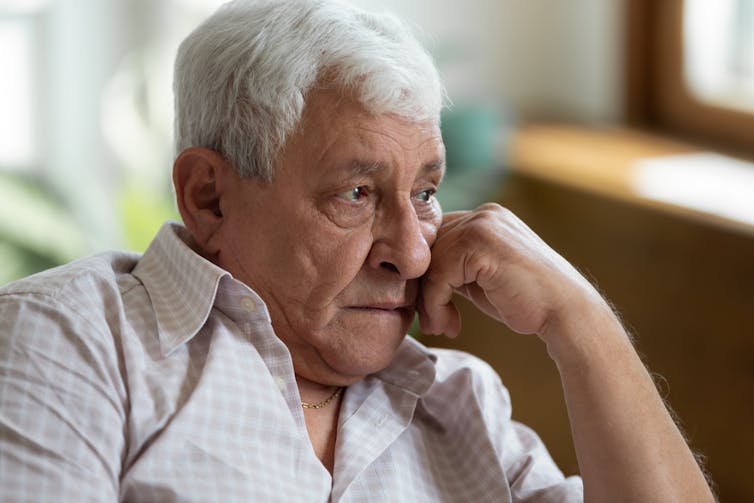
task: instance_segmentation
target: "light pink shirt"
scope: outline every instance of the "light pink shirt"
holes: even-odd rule
[[[92,501],[301,502],[582,501],[582,487],[579,477],[564,478],[533,431],[511,420],[509,396],[490,366],[462,352],[426,348],[411,338],[405,339],[390,367],[347,388],[340,413],[333,477],[321,464],[309,443],[289,352],[274,333],[267,308],[258,294],[188,248],[186,230],[178,224],[165,224],[143,256],[125,253],[100,254],[14,283],[0,290],[0,498],[4,501]]]

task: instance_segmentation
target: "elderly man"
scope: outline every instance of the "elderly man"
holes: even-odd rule
[[[431,61],[401,23],[323,0],[266,1],[229,3],[198,28],[181,45],[175,71],[177,157],[172,175],[183,225],[166,223],[144,254],[105,253],[13,283],[0,291],[0,486],[8,501],[476,501],[711,501],[705,479],[614,314],[589,283],[509,212],[492,203],[471,211],[443,215],[434,196],[444,173],[444,149],[438,125],[444,92]],[[461,322],[450,297],[456,292],[472,300],[479,309],[519,332],[540,336],[561,374],[582,477],[563,478],[534,432],[511,420],[509,397],[496,375],[483,362],[460,352],[429,349],[404,335],[416,312],[425,333],[457,335]]]

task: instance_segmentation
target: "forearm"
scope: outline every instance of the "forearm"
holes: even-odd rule
[[[693,456],[658,394],[651,379],[612,310],[578,271],[549,247],[512,213],[494,204],[485,204],[473,211],[446,215],[432,250],[432,262],[422,281],[420,321],[426,333],[458,334],[458,314],[451,302],[452,293],[457,292],[472,300],[479,309],[522,334],[538,334],[544,341],[561,374],[576,450],[588,500],[593,501],[679,502],[712,501],[713,497]]]
[[[677,501],[690,502],[714,500],[700,468],[659,395],[649,374],[640,360],[623,328],[607,306],[603,304],[598,308],[585,310],[587,314],[550,327],[545,337],[549,351],[560,371],[579,465],[584,481],[586,501]]]

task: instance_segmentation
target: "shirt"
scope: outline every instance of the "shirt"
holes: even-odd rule
[[[266,305],[254,291],[191,249],[188,231],[178,223],[165,224],[143,255],[121,252],[100,254],[14,282],[0,290],[0,490],[5,501],[62,501],[303,502],[582,501],[581,479],[563,477],[534,431],[511,420],[510,399],[497,374],[481,360],[458,351],[429,349],[407,336],[389,367],[345,389],[338,422],[333,476],[322,465],[309,442],[289,351],[274,332]]]

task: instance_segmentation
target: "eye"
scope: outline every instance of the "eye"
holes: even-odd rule
[[[362,186],[350,188],[337,194],[337,198],[338,197],[349,202],[358,202],[364,198],[368,195],[366,187]]]
[[[427,189],[417,193],[414,197],[418,200],[422,202],[430,202],[434,196],[437,190],[433,189]]]

